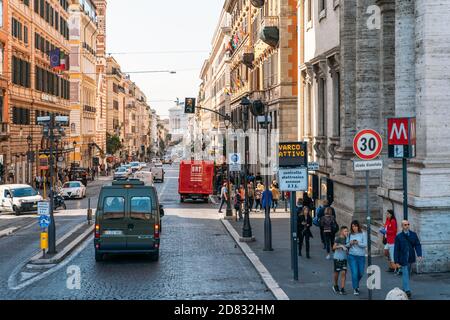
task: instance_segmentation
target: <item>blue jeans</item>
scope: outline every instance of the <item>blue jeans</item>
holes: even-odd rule
[[[359,285],[361,280],[362,279],[365,272],[365,256],[361,256],[349,255],[348,258],[349,267],[351,272],[352,281],[352,285],[353,289],[359,289]]]
[[[401,267],[402,273],[402,277],[403,291],[407,292],[411,291],[409,282],[410,280],[410,269],[411,271],[410,265],[406,265]]]

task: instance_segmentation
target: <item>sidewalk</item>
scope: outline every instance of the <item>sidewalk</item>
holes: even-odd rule
[[[311,259],[308,260],[304,257],[299,257],[299,282],[293,280],[293,273],[291,269],[290,232],[289,214],[284,212],[284,208],[275,213],[271,213],[272,229],[272,246],[275,251],[269,252],[263,251],[264,243],[264,213],[251,213],[250,218],[253,234],[257,241],[248,243],[250,248],[256,255],[288,297],[293,300],[309,299],[332,300],[368,300],[368,293],[366,282],[366,276],[361,280],[360,297],[353,296],[350,270],[347,275],[346,288],[347,296],[335,295],[332,289],[333,260],[326,260],[326,251],[322,249],[318,227],[312,227],[314,237],[311,241]],[[413,300],[450,300],[450,273],[443,274],[413,274],[411,281]],[[373,300],[384,300],[388,292],[396,287],[402,288],[401,277],[385,271],[387,267],[387,263],[384,257],[373,257],[372,263],[381,267],[382,290],[373,290]],[[243,222],[229,221],[238,234],[242,234]],[[305,248],[303,254],[305,255]]]

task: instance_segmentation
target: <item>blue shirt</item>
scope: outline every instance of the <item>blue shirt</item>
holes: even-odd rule
[[[346,244],[348,248],[349,246],[349,255],[358,256],[365,256],[366,252],[367,242],[367,234],[364,232],[360,232],[362,233],[350,234],[349,236]],[[358,240],[358,244],[354,245],[350,245],[350,242],[354,240]]]

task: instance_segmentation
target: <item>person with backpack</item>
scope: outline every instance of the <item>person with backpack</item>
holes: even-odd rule
[[[238,216],[240,222],[243,218],[242,213],[242,199],[241,197],[240,190],[238,189],[235,190],[234,203],[234,207],[236,211],[236,216]]]
[[[345,286],[347,270],[348,250],[346,243],[349,232],[347,226],[341,227],[338,235],[335,239],[333,247],[334,253],[334,280],[333,291],[337,294],[346,295]],[[340,275],[340,288],[338,284],[339,280]]]
[[[330,253],[334,243],[334,238],[337,231],[337,225],[335,217],[332,215],[332,211],[330,207],[325,208],[325,213],[324,218],[320,219],[320,224],[323,229],[325,244],[326,249],[327,253],[326,259],[329,260],[330,258]]]
[[[297,231],[299,235],[298,244],[299,256],[302,256],[302,251],[303,243],[305,240],[306,248],[306,258],[310,260],[310,238],[314,238],[310,229],[312,225],[312,221],[311,212],[309,207],[303,207],[302,213],[298,215],[297,224]]]
[[[360,293],[359,288],[361,279],[365,273],[365,259],[367,243],[367,234],[363,231],[359,221],[356,220],[351,223],[351,228],[349,237],[347,239],[346,245],[349,249],[349,253],[348,260],[349,265],[352,276],[352,286],[354,291],[354,295],[358,296]]]
[[[321,241],[323,245],[323,249],[326,249],[326,245],[325,238],[323,230],[323,228],[320,224],[320,220],[322,219],[325,214],[325,209],[329,207],[331,208],[332,212],[332,214],[336,220],[336,214],[334,208],[332,208],[328,200],[324,200],[322,205],[317,208],[316,213],[315,221],[314,222],[320,229],[320,233]]]
[[[403,288],[409,299],[412,296],[409,282],[410,280],[411,268],[412,264],[416,262],[416,255],[419,262],[423,261],[422,254],[422,247],[419,239],[416,233],[410,230],[410,225],[409,221],[405,220],[402,223],[402,232],[397,235],[395,239],[394,254],[394,260],[398,268],[401,268],[402,272],[402,278]]]

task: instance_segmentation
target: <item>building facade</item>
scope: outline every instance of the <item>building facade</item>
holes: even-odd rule
[[[417,231],[422,241],[425,259],[420,268],[423,272],[449,271],[450,236],[448,232],[450,225],[450,190],[447,182],[450,174],[448,130],[443,130],[449,122],[450,116],[447,109],[442,107],[450,101],[448,90],[449,74],[444,66],[450,55],[450,32],[443,25],[450,17],[450,4],[446,1],[426,1],[422,0],[406,1],[385,0],[313,1],[299,1],[300,59],[299,122],[299,139],[310,141],[310,155],[321,163],[321,168],[318,174],[320,198],[333,200],[340,222],[348,225],[354,218],[366,223],[364,175],[353,171],[352,162],[355,158],[352,146],[354,136],[360,130],[367,128],[379,131],[387,145],[387,117],[417,117],[417,158],[408,161],[408,211],[412,230]],[[373,229],[377,231],[387,209],[394,209],[399,225],[403,217],[402,203],[403,195],[401,163],[388,159],[386,145],[382,154],[384,162],[383,172],[372,172],[370,179],[370,204]],[[374,233],[374,244],[381,247],[381,239]],[[435,21],[435,25],[426,22]]]

